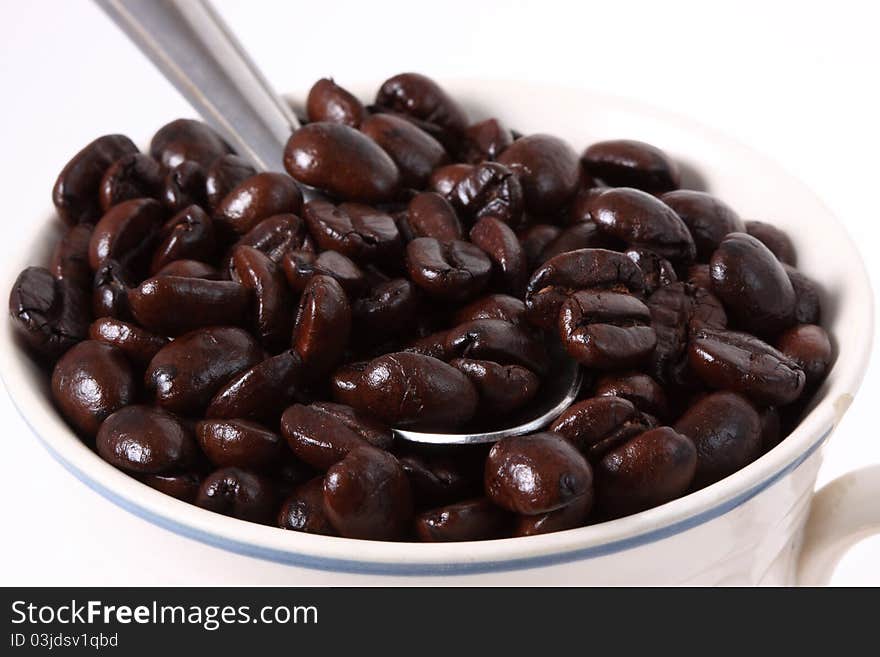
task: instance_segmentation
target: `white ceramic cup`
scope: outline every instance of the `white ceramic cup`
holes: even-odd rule
[[[744,218],[768,220],[786,230],[797,247],[800,269],[823,284],[823,322],[834,338],[838,357],[812,408],[798,428],[773,450],[737,473],[698,492],[653,509],[615,521],[542,536],[456,544],[418,544],[363,541],[305,534],[257,525],[214,514],[158,493],[105,463],[76,438],[52,406],[45,373],[39,372],[13,341],[10,321],[0,322],[0,371],[16,407],[48,450],[78,478],[117,504],[167,529],[239,553],[277,562],[278,584],[377,585],[424,584],[503,585],[825,584],[844,549],[880,526],[880,464],[844,476],[813,494],[823,447],[856,393],[868,361],[873,331],[873,295],[859,253],[840,224],[809,189],[757,153],[698,124],[627,101],[601,96],[579,89],[514,82],[445,81],[446,89],[467,103],[474,120],[495,114],[523,133],[546,131],[565,137],[576,148],[604,138],[638,138],[664,148],[683,164],[687,184],[697,171],[703,187],[731,204]],[[46,213],[46,221],[21,221],[19,258],[4,264],[3,289],[8,291],[17,273],[27,265],[44,263],[61,226]],[[370,98],[376,85],[363,87],[362,98]]]

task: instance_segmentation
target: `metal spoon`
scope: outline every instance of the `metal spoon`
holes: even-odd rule
[[[95,0],[213,128],[220,132],[240,155],[247,158],[260,170],[284,171],[282,163],[283,150],[291,132],[299,127],[299,122],[287,104],[276,94],[238,41],[207,0]],[[506,436],[527,434],[547,426],[576,399],[582,380],[580,367],[560,351],[554,355],[550,374],[543,380],[539,398],[501,429],[463,433],[434,433],[394,429],[396,436],[409,441],[436,444],[471,444],[495,442]]]

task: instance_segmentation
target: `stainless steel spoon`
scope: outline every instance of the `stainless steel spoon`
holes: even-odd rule
[[[219,131],[240,155],[247,158],[260,170],[284,171],[282,163],[283,150],[290,133],[300,126],[291,109],[271,88],[266,79],[207,0],[95,0],[213,128]],[[576,399],[582,380],[580,367],[561,352],[555,354],[549,375],[543,380],[539,398],[501,429],[463,433],[434,433],[394,429],[397,437],[414,442],[437,444],[471,444],[495,442],[506,436],[527,434],[547,426]]]

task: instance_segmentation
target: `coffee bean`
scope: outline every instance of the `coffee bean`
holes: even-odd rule
[[[587,148],[581,159],[584,168],[592,175],[615,187],[631,187],[654,193],[678,189],[680,182],[680,176],[677,164],[663,151],[649,144],[633,140],[610,140],[596,143]]]

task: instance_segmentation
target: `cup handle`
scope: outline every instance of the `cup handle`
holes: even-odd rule
[[[799,586],[822,586],[827,585],[839,561],[849,548],[859,541],[880,531],[880,465],[874,465],[844,475],[827,484],[814,496],[803,536],[803,544],[797,567],[796,581]]]

